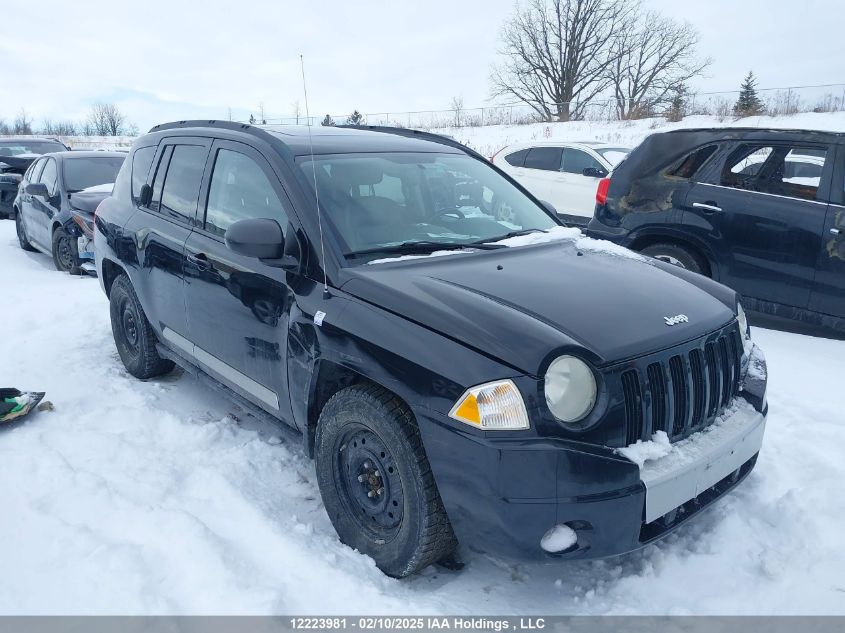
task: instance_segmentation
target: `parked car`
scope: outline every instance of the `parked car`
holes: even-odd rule
[[[592,216],[595,208],[595,195],[597,183],[631,152],[629,148],[598,142],[565,143],[550,141],[534,141],[507,146],[490,158],[493,163],[511,176],[538,198],[553,205],[562,218],[572,224],[585,225]]]
[[[845,135],[815,131],[730,128],[674,131],[650,136],[598,187],[595,217],[589,225],[589,233],[708,276],[737,290],[751,310],[841,332],[845,331],[845,186]]]
[[[135,143],[110,196],[97,209],[95,232],[97,270],[110,307],[115,346],[129,374],[147,380],[180,365],[255,412],[300,431],[305,452],[315,458],[318,484],[328,514],[342,541],[371,557],[390,576],[404,576],[452,555],[457,542],[505,556],[570,559],[608,556],[636,549],[668,533],[735,485],[754,467],[767,414],[765,363],[753,343],[736,293],[704,277],[605,243],[584,239],[478,154],[442,136],[390,128],[260,128],[227,122],[191,121],[158,125]],[[646,462],[637,454],[651,437],[675,457]],[[496,220],[503,208],[511,209],[509,222]]]
[[[98,204],[110,194],[116,176],[125,158],[125,153],[97,151],[53,152],[37,159],[24,174],[13,208],[19,244],[23,250],[39,250],[52,256],[57,270],[76,274],[95,271],[93,260],[93,216]]]
[[[45,153],[70,150],[67,146],[55,139],[30,136],[22,137],[0,137],[0,219],[5,219],[11,214],[14,200],[23,174],[36,158]]]

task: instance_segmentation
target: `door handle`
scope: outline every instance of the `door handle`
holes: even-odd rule
[[[700,209],[706,213],[715,213],[723,211],[720,207],[709,201],[706,203],[700,203],[696,202],[692,204],[693,209],[694,208]]]
[[[194,254],[190,254],[186,256],[187,261],[196,266],[199,270],[203,271],[208,269],[210,267],[210,263],[206,254],[202,253]]]

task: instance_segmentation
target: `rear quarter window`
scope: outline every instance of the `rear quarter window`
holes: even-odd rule
[[[138,204],[140,200],[140,191],[143,185],[146,184],[148,175],[156,152],[156,146],[149,146],[136,149],[133,155],[131,163],[131,185],[133,201]]]
[[[694,150],[677,162],[667,171],[667,175],[677,178],[686,179],[691,179],[697,174],[707,161],[715,152],[718,147],[715,143]]]
[[[529,151],[528,149],[524,149],[506,155],[504,158],[507,163],[513,166],[522,167],[524,163],[525,158]]]

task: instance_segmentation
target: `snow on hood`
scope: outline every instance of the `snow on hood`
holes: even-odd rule
[[[560,241],[572,242],[577,249],[604,253],[646,262],[651,260],[626,248],[605,240],[599,240],[585,236],[580,229],[572,227],[557,226],[545,231],[540,231],[498,240],[493,240],[484,244],[496,244],[508,247],[518,247]],[[431,253],[414,255],[406,255],[376,259],[368,262],[369,265],[415,259],[452,255],[469,254],[480,250],[470,247],[461,249],[437,251]]]
[[[81,190],[81,192],[90,193],[111,193],[114,187],[114,183],[103,183],[105,184],[94,185]]]

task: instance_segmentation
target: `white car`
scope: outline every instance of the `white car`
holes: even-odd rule
[[[509,145],[498,152],[490,159],[495,165],[510,175],[538,198],[553,205],[560,215],[577,224],[584,224],[593,216],[597,186],[600,179],[606,176],[631,150],[625,147],[599,142],[583,142],[534,141]]]

